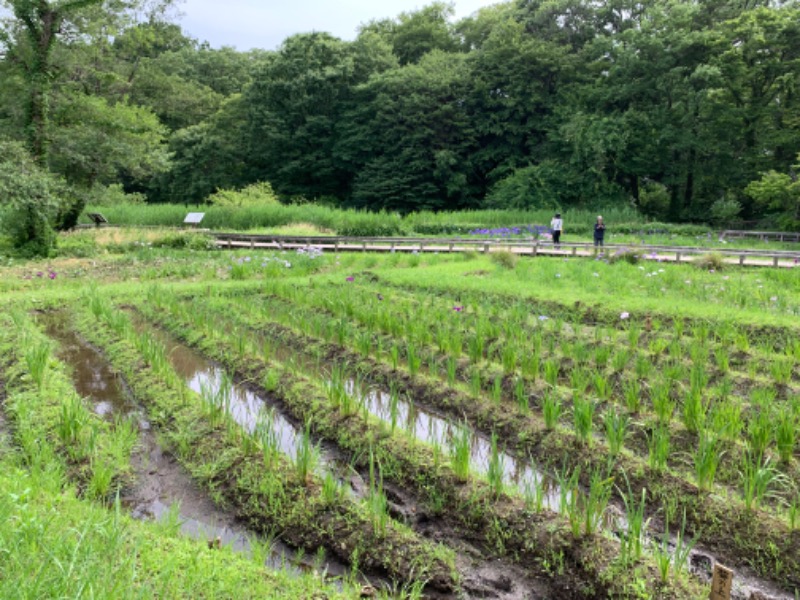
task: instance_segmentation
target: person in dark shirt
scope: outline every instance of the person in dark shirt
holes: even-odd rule
[[[595,224],[594,225],[594,243],[595,247],[603,247],[604,244],[605,226],[602,216],[598,216]]]

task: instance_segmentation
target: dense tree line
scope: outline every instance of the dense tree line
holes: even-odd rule
[[[741,0],[516,0],[488,8],[457,22],[450,5],[436,2],[418,11],[364,24],[353,42],[322,33],[296,34],[274,51],[217,50],[186,36],[168,17],[170,0],[3,0],[13,12],[0,37],[0,136],[25,142],[40,166],[63,178],[84,201],[122,190],[159,202],[201,202],[217,190],[268,181],[281,198],[405,212],[424,209],[632,204],[653,217],[683,221],[773,218],[773,225],[800,226],[800,188],[796,174],[800,144],[800,5],[797,1]]]

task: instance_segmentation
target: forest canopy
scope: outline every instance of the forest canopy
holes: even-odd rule
[[[172,0],[1,0],[7,12],[0,35],[0,141],[25,143],[27,157],[16,144],[13,155],[31,173],[30,159],[69,190],[77,211],[85,201],[119,201],[120,189],[151,202],[199,203],[216,193],[264,183],[282,202],[322,202],[332,205],[396,211],[629,205],[654,218],[676,221],[761,220],[776,226],[800,229],[800,187],[796,176],[800,143],[800,6],[797,1],[691,0],[516,0],[485,8],[467,18],[455,21],[452,6],[437,1],[416,11],[363,24],[355,40],[345,41],[325,33],[301,33],[288,38],[275,52],[216,49],[187,35],[174,20]]]

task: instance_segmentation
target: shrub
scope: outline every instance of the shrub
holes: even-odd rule
[[[65,183],[38,166],[20,143],[0,140],[0,201],[3,210],[2,229],[10,238],[13,246],[22,256],[49,256],[55,247],[56,235],[53,229],[53,223],[67,196],[68,189]]]
[[[216,244],[213,238],[203,234],[195,233],[183,232],[181,233],[171,233],[153,241],[152,246],[158,248],[188,249],[193,250],[210,250],[216,248]]]
[[[696,258],[693,262],[700,269],[708,271],[713,270],[717,271],[721,270],[726,266],[722,255],[718,253],[708,253]]]
[[[725,226],[729,225],[737,220],[742,208],[741,203],[731,196],[726,194],[726,196],[715,201],[710,208],[710,213],[714,224]]]
[[[641,186],[639,199],[639,203],[643,212],[648,215],[657,218],[662,218],[666,217],[669,211],[670,201],[670,194],[668,188],[662,184],[654,181],[647,181]]]
[[[508,251],[499,251],[497,252],[493,252],[489,255],[492,262],[500,266],[500,267],[512,270],[515,268],[518,261],[518,256]]]
[[[82,193],[87,205],[98,206],[114,206],[122,204],[143,205],[146,200],[146,195],[139,193],[126,193],[121,184],[114,184],[107,186],[96,184]]]
[[[630,264],[638,264],[642,257],[641,252],[625,248],[620,248],[608,257],[609,263],[613,264],[619,262],[626,262]]]
[[[248,206],[255,206],[267,204],[271,204],[275,205],[279,203],[278,199],[269,182],[259,182],[250,185],[240,190],[220,189],[208,198],[208,203],[217,206],[243,207]]]

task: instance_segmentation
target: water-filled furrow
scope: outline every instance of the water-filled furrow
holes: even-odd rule
[[[524,496],[529,496],[537,489],[542,507],[555,511],[570,503],[572,492],[561,488],[555,479],[541,472],[532,463],[501,451],[494,454],[490,438],[464,424],[460,424],[410,402],[401,395],[393,395],[381,388],[360,383],[352,379],[345,379],[345,390],[353,395],[357,403],[383,422],[408,432],[417,439],[441,448],[444,456],[450,456],[452,447],[465,427],[469,429],[470,442],[470,470],[480,475],[487,476],[494,457],[494,465],[501,465],[504,486],[517,490]],[[791,595],[786,594],[773,583],[757,576],[748,569],[740,569],[735,579],[732,599],[748,600],[753,592],[759,592],[767,599],[790,599]],[[284,345],[273,345],[270,352],[276,359],[286,364],[292,364],[310,375],[327,381],[331,374],[318,363]],[[701,579],[709,579],[716,559],[713,553],[698,544],[689,553],[687,567]],[[625,535],[627,520],[622,505],[604,514],[603,525],[605,529],[618,535]],[[661,544],[663,535],[649,531],[646,535],[651,544]],[[584,503],[586,490],[578,487],[578,503]],[[271,342],[271,338],[259,334],[259,341],[262,346]],[[674,533],[668,545],[669,553],[676,550]]]
[[[69,326],[66,313],[53,312],[42,314],[39,318],[49,337],[58,343],[57,356],[69,369],[74,388],[82,397],[91,402],[96,413],[107,418],[134,418],[138,421],[140,433],[137,449],[132,458],[136,481],[130,488],[125,490],[121,499],[135,519],[154,519],[160,522],[174,521],[183,534],[196,539],[207,540],[211,548],[226,546],[237,552],[251,554],[257,535],[241,527],[231,515],[218,509],[203,491],[199,489],[173,457],[163,453],[147,420],[125,385],[99,351],[78,336]],[[266,566],[275,569],[285,568],[297,572],[315,570],[337,577],[345,574],[347,570],[343,564],[330,560],[314,561],[312,557],[301,557],[289,547],[277,541],[269,540],[264,555]],[[201,385],[203,380],[197,377],[194,385]],[[0,420],[0,436],[4,424]]]
[[[277,447],[283,454],[292,459],[296,457],[302,443],[303,433],[288,420],[270,400],[229,376],[226,370],[180,341],[162,329],[150,325],[134,315],[134,326],[140,332],[146,332],[165,347],[166,355],[173,369],[185,382],[190,389],[204,397],[215,397],[239,426],[252,434],[264,422],[268,421],[270,431],[277,443]],[[320,459],[315,466],[319,474],[331,472],[350,494],[360,495],[369,488],[349,464],[338,456],[334,450],[323,446],[320,450]]]
[[[80,396],[91,400],[96,413],[111,419],[118,417],[141,416],[141,410],[137,407],[124,383],[111,366],[96,349],[78,336],[68,325],[66,313],[49,312],[39,315],[38,319],[43,325],[48,336],[58,342],[57,357],[69,367],[74,388]]]

